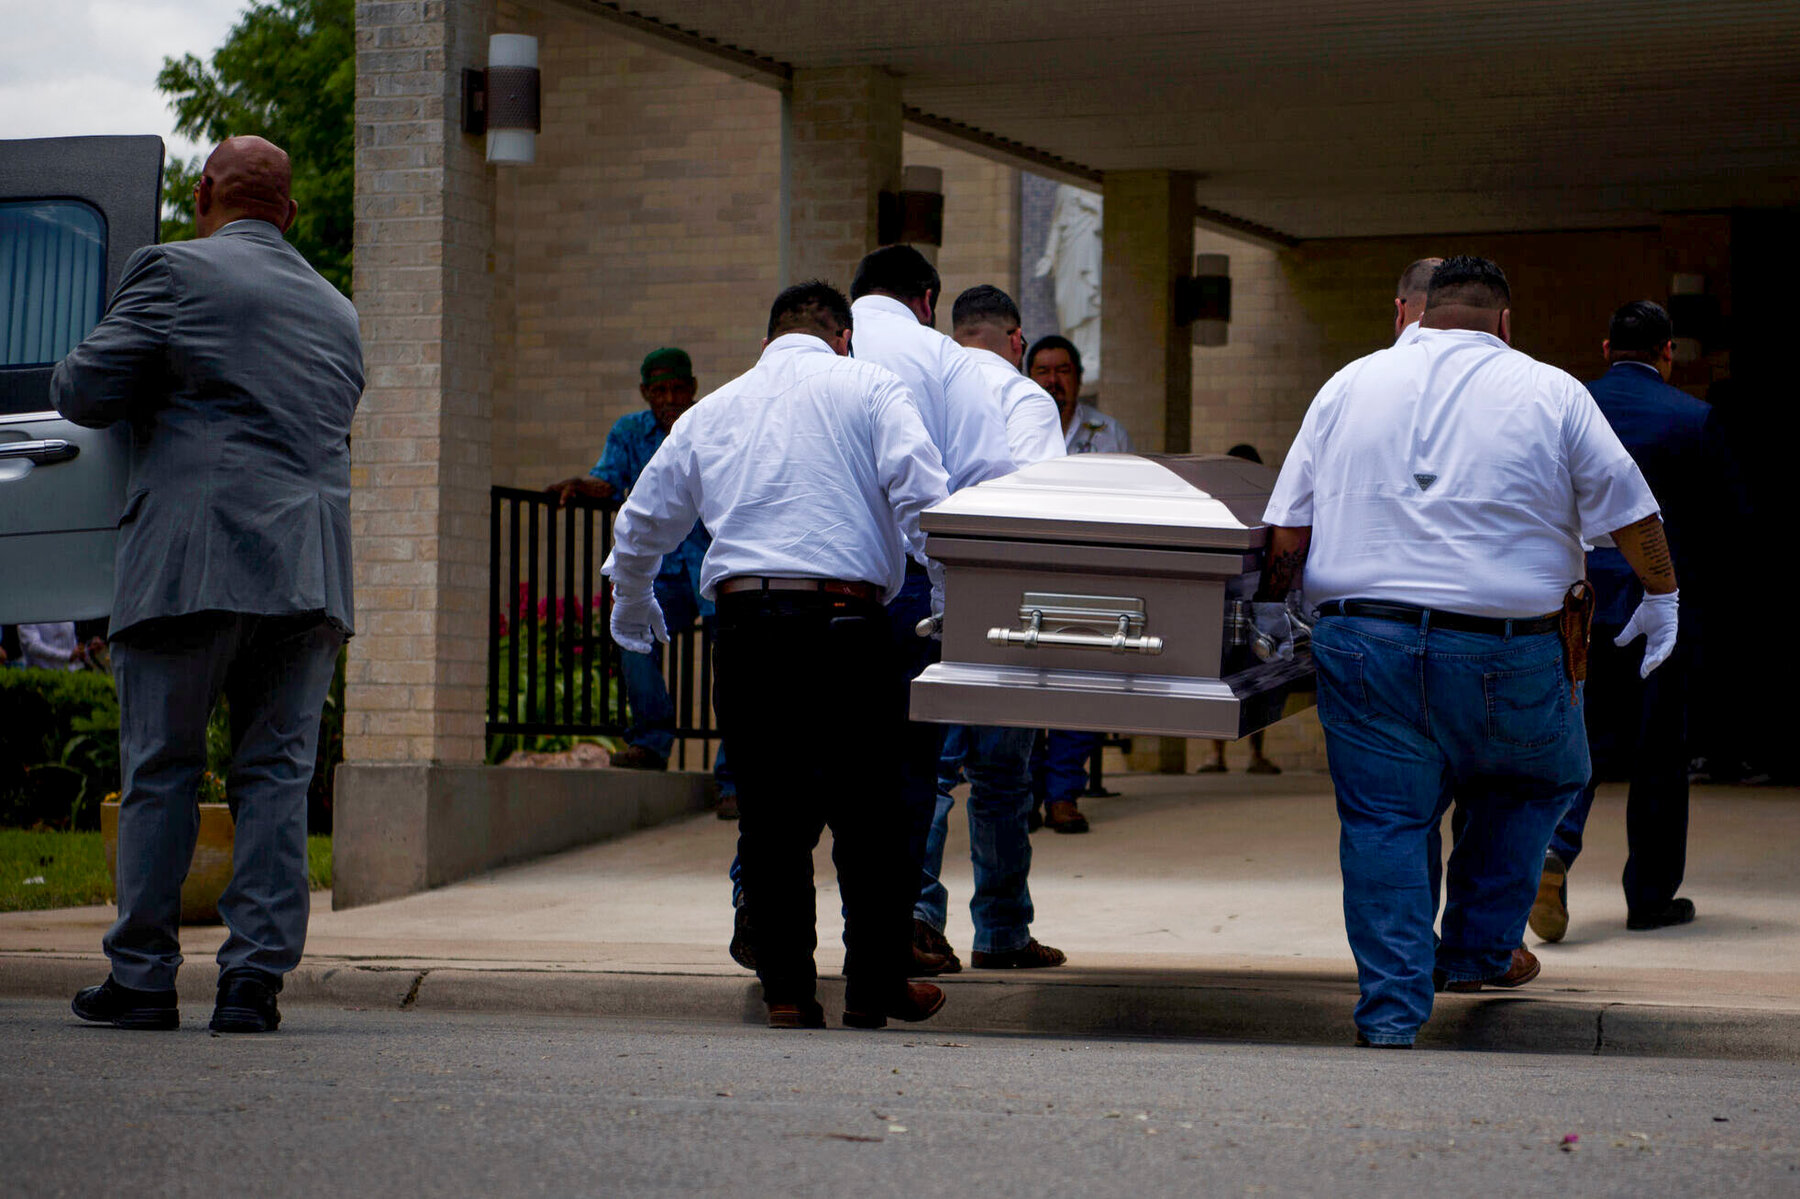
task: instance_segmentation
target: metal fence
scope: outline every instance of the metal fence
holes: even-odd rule
[[[561,509],[544,492],[493,486],[490,498],[489,611],[486,732],[493,737],[623,736],[629,717],[620,665],[622,652],[608,634],[611,599],[599,570],[612,546],[612,525],[617,505],[574,499]],[[716,736],[711,707],[712,643],[699,623],[685,629],[671,629],[671,643],[663,648],[663,670],[675,711],[677,745],[672,766],[686,767],[690,741],[696,741],[703,766]]]

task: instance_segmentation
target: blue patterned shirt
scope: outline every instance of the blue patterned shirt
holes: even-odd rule
[[[612,484],[618,500],[623,501],[634,486],[645,467],[667,436],[657,423],[653,412],[647,409],[622,416],[610,430],[601,457],[588,475]],[[676,580],[685,580],[697,598],[700,594],[700,568],[711,539],[702,523],[696,522],[687,537],[677,549],[663,557],[658,577],[665,585]],[[709,613],[711,605],[701,600],[701,607]]]

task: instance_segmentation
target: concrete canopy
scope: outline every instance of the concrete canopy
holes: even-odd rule
[[[849,4],[802,0],[767,6],[720,0],[567,0],[574,6],[772,82],[794,69],[879,64],[897,73],[912,123],[988,147],[1032,168],[1095,181],[1104,171],[1162,169],[1196,172],[1202,210],[1290,239],[1424,233],[1625,227],[1652,223],[1663,213],[1800,202],[1800,5],[1787,0],[1415,0],[1144,0],[1107,4],[1078,0]]]

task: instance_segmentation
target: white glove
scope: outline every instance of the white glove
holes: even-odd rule
[[[1259,636],[1253,641],[1253,650],[1261,661],[1291,660],[1294,655],[1294,630],[1285,601],[1277,602],[1252,602],[1252,620]]]
[[[620,595],[615,587],[614,599],[610,614],[609,627],[613,640],[624,649],[643,654],[652,652],[655,642],[668,643],[670,639],[663,614],[652,592],[636,599],[628,599]]]
[[[1646,594],[1615,642],[1616,646],[1623,647],[1641,635],[1646,638],[1639,678],[1645,678],[1669,657],[1676,645],[1678,628],[1678,590],[1663,594]]]

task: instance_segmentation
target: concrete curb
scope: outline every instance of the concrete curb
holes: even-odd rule
[[[1346,980],[1218,976],[1170,981],[1143,976],[1070,971],[1000,980],[960,975],[939,980],[949,999],[942,1013],[917,1028],[920,1035],[985,1032],[1077,1037],[1129,1036],[1345,1046],[1351,1042],[1354,984]],[[419,963],[306,962],[287,979],[283,1004],[427,1011],[570,1015],[594,1018],[661,1019],[758,1025],[765,1019],[758,984],[745,974],[684,974],[537,968],[476,969]],[[1587,1055],[1800,1061],[1800,1012],[1563,1000],[1508,994],[1441,996],[1419,1042],[1421,1048]],[[105,962],[99,956],[0,954],[0,996],[65,1000],[105,976]],[[185,974],[179,989],[184,1003],[204,1010],[213,998],[210,969]],[[820,980],[820,998],[833,1024],[842,1005],[842,981]]]

